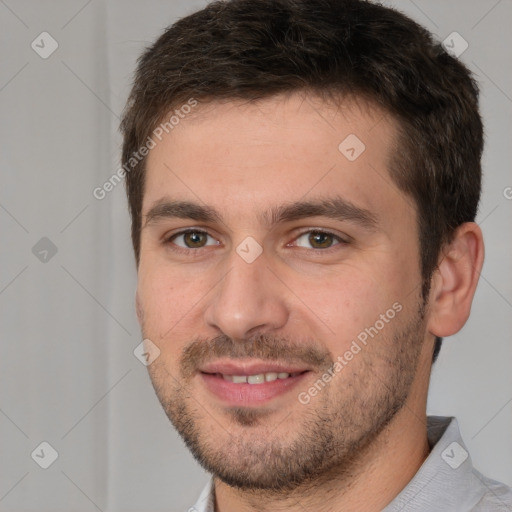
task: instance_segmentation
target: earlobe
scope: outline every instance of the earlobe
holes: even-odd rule
[[[429,300],[429,312],[428,329],[431,334],[443,337],[453,335],[461,329],[469,316],[472,302],[482,267],[484,256],[484,246],[482,232],[476,223],[463,223],[456,231],[451,242],[445,246],[440,257],[440,261],[432,279],[432,285]]]

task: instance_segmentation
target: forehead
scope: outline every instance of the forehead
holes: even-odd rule
[[[308,195],[340,195],[363,208],[393,210],[397,205],[397,198],[405,199],[389,177],[389,163],[396,147],[396,122],[375,105],[361,99],[347,98],[335,104],[302,94],[293,94],[252,102],[232,101],[200,104],[159,140],[148,155],[143,213],[164,196],[195,201],[238,214],[243,211],[267,209],[269,205],[307,199]]]

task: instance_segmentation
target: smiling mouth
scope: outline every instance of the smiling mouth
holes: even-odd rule
[[[288,393],[307,377],[311,370],[277,363],[247,362],[238,362],[229,361],[207,365],[198,372],[202,382],[210,394],[227,406],[246,407],[259,407],[279,397]]]
[[[250,375],[229,375],[220,373],[210,374],[203,372],[208,375],[214,375],[223,379],[223,380],[237,384],[241,384],[248,383],[246,384],[256,385],[275,381],[279,379],[283,380],[292,377],[298,376],[308,371],[290,373],[286,372],[273,372],[261,373]]]

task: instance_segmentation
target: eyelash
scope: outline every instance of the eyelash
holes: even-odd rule
[[[199,229],[192,229],[188,228],[188,229],[180,231],[171,235],[163,240],[164,245],[172,245],[172,251],[190,256],[201,253],[201,249],[205,249],[210,246],[197,248],[198,249],[180,247],[173,243],[173,240],[180,236],[186,235],[188,233],[197,233],[206,235],[212,238],[215,238],[206,231]]]
[[[304,235],[310,233],[315,233],[329,235],[337,242],[331,246],[325,249],[313,248],[301,248],[303,249],[317,253],[329,253],[334,250],[339,246],[344,246],[349,244],[349,241],[336,234],[326,230],[318,228],[320,229],[308,229],[297,234],[292,243],[295,242]],[[177,232],[164,239],[164,245],[173,245],[172,250],[179,253],[190,255],[200,253],[201,249],[205,249],[210,246],[201,247],[196,249],[180,247],[173,243],[173,240],[189,233],[196,233],[203,234],[212,238],[215,238],[206,231],[199,229],[192,229],[188,228],[188,229]],[[220,244],[212,244],[212,246],[218,245]],[[290,243],[285,245],[289,247]]]
[[[318,234],[324,234],[332,237],[337,243],[335,243],[331,246],[327,248],[323,249],[317,248],[301,248],[318,253],[329,253],[333,250],[337,250],[338,246],[343,246],[348,244],[349,242],[338,235],[327,230],[322,229],[308,229],[300,233],[294,238],[294,242],[295,242],[304,235],[313,233]]]

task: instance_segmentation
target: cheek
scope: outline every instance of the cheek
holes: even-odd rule
[[[143,316],[145,329],[150,333],[159,332],[164,325],[169,323],[177,313],[176,308],[177,301],[173,302],[172,298],[175,293],[175,288],[177,284],[166,271],[141,259],[138,272],[137,295],[138,301],[137,305]]]
[[[160,352],[158,359],[147,368],[154,383],[160,386],[168,378],[168,374],[177,378],[178,374],[177,366],[180,354],[183,348],[184,336],[179,331],[181,324],[180,320],[186,315],[186,301],[182,294],[177,299],[176,294],[180,284],[166,272],[162,270],[158,271],[154,267],[148,272],[142,261],[139,269],[137,293],[138,307],[142,312],[143,320],[142,324],[143,336],[149,339],[159,348]]]
[[[347,268],[332,274],[323,286],[313,285],[310,281],[309,286],[302,284],[300,296],[306,308],[301,306],[301,311],[325,333],[325,340],[331,340],[329,349],[333,355],[341,354],[361,332],[370,327],[397,302],[401,302],[404,295],[397,287],[397,282],[392,279],[390,275],[383,272],[377,274],[375,270],[362,268]]]
[[[375,286],[372,277],[360,269],[350,268],[338,269],[318,280],[308,280],[296,288],[300,301],[297,306],[310,321],[319,325],[320,329],[329,337],[334,336],[341,341],[349,337],[362,328],[379,313],[380,305],[384,300],[381,294],[384,290]]]
[[[139,268],[137,294],[143,315],[145,332],[156,339],[176,338],[184,335],[184,330],[199,309],[200,305],[200,298],[204,296],[208,285],[201,279],[193,275],[188,267],[179,271],[171,267],[154,264],[142,260]],[[188,332],[184,336],[191,336]],[[196,328],[198,323],[194,322]]]

